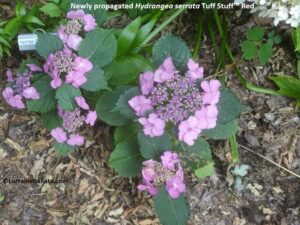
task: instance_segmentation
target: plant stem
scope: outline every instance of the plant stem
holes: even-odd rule
[[[196,41],[194,49],[192,56],[193,59],[196,60],[198,58],[199,52],[201,45],[201,40],[203,29],[203,24],[202,11],[201,11],[198,18],[198,24],[196,36]]]
[[[236,134],[232,135],[229,139],[230,146],[231,152],[232,162],[236,164],[239,163],[240,163],[239,153],[238,150],[236,138]]]

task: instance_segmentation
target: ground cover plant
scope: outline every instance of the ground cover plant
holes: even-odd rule
[[[228,67],[232,67],[234,78],[244,90],[277,96],[281,95],[296,99],[295,109],[299,103],[299,57],[300,30],[298,25],[297,2],[287,3],[288,12],[282,5],[286,2],[266,3],[264,9],[262,1],[256,2],[256,8],[250,12],[275,18],[275,25],[285,22],[294,30],[288,37],[294,45],[295,51],[293,55],[297,62],[297,77],[269,73],[267,78],[278,86],[279,90],[274,87],[264,87],[247,80],[229,44],[228,16],[226,10],[204,9],[199,10],[196,32],[192,44],[184,42],[183,38],[167,30],[174,20],[184,13],[186,9],[137,11],[131,10],[121,12],[117,11],[70,9],[66,12],[68,1],[49,1],[38,9],[53,20],[46,23],[46,32],[38,33],[36,52],[23,60],[16,68],[6,70],[6,80],[2,93],[5,102],[13,109],[27,111],[34,114],[47,130],[47,134],[53,142],[47,141],[54,147],[56,156],[74,161],[75,155],[95,140],[89,140],[86,130],[97,130],[99,122],[110,127],[110,154],[105,163],[121,177],[138,181],[131,185],[133,191],[152,199],[155,214],[161,224],[169,225],[178,224],[189,224],[192,203],[188,195],[191,178],[199,183],[209,177],[214,177],[220,163],[216,156],[215,144],[227,142],[229,151],[227,157],[229,165],[227,171],[229,187],[233,185],[232,193],[238,195],[246,189],[247,176],[251,166],[241,163],[238,140],[239,124],[239,117],[250,110],[248,104],[237,96],[230,86],[230,78],[227,74]],[[243,42],[238,47],[243,59],[266,66],[272,61],[277,48],[284,40],[275,27],[254,26],[245,30]],[[201,50],[208,36],[211,42],[213,59],[210,71],[204,67]],[[107,25],[120,16],[129,16],[129,20],[123,28],[115,29]],[[78,4],[97,2],[92,0],[88,1],[77,0],[72,2]],[[276,17],[269,12],[276,9],[281,17]],[[79,224],[91,224],[82,217]],[[5,195],[0,195],[0,204],[6,200]],[[297,174],[284,167],[285,171],[297,176]],[[187,4],[194,4],[198,1],[188,1]],[[127,1],[127,4],[135,3],[140,1]],[[237,7],[243,1],[236,1]],[[9,42],[1,41],[5,45]]]

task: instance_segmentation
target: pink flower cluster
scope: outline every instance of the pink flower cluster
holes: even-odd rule
[[[97,115],[95,111],[91,111],[88,105],[85,100],[82,96],[77,96],[79,97],[75,97],[75,101],[79,108],[76,108],[73,112],[65,111],[58,107],[58,115],[62,118],[63,122],[62,127],[58,127],[52,130],[51,133],[52,137],[59,143],[66,143],[73,146],[80,146],[84,144],[84,137],[78,134],[78,130],[84,123],[89,125],[94,126],[97,118]]]
[[[56,89],[61,86],[63,82],[62,78],[65,77],[65,83],[70,84],[76,88],[78,88],[87,82],[86,74],[93,69],[93,64],[87,59],[77,56],[76,54],[66,47],[61,51],[59,51],[53,54],[53,53],[50,54],[43,68],[46,73],[52,78],[51,84],[52,88]]]
[[[82,40],[83,40],[82,35],[84,31],[87,32],[94,30],[96,28],[97,24],[94,17],[90,14],[85,14],[83,10],[79,10],[75,11],[71,11],[67,13],[67,17],[68,21],[66,25],[61,26],[58,30],[58,35],[61,40],[70,48],[77,51]]]
[[[174,199],[179,197],[181,193],[185,193],[186,187],[184,181],[184,175],[183,170],[181,166],[178,154],[174,153],[170,151],[166,151],[161,157],[161,162],[153,160],[148,160],[143,163],[142,176],[143,174],[143,184],[138,185],[138,189],[141,191],[146,191],[154,197],[158,192],[158,188],[163,185],[164,185],[170,197]]]
[[[25,72],[21,74],[16,74],[18,75],[14,78],[13,79],[13,74],[11,70],[7,70],[7,77],[8,85],[3,91],[3,96],[7,103],[11,106],[20,109],[24,109],[25,105],[23,101],[23,98],[28,99],[39,99],[40,97],[39,93],[38,92],[35,87],[33,87],[30,80],[32,76],[32,72],[34,72],[35,65],[28,64],[29,69],[33,69],[29,72]]]
[[[220,83],[217,79],[208,81],[202,80],[199,86],[198,80],[203,78],[203,67],[200,67],[199,64],[190,59],[187,64],[188,70],[184,77],[176,70],[171,57],[167,57],[155,72],[149,71],[140,75],[140,81],[141,95],[134,97],[127,102],[133,109],[139,118],[139,122],[143,125],[143,132],[151,137],[160,136],[164,134],[166,123],[171,122],[178,126],[178,131],[179,140],[184,142],[189,145],[193,145],[200,134],[202,130],[214,128],[217,122],[218,110],[216,106],[220,97]]]

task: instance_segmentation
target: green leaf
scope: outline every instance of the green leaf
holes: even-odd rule
[[[112,61],[116,54],[117,46],[115,38],[112,30],[96,29],[86,34],[85,38],[81,43],[79,48],[78,55],[88,59],[95,65],[102,67],[108,64]]]
[[[20,18],[26,15],[26,8],[25,4],[23,0],[18,0],[18,2],[17,2],[15,10],[17,18]]]
[[[216,128],[204,130],[201,134],[203,136],[209,138],[218,140],[220,139],[224,139],[228,138],[234,134],[235,134],[238,129],[238,125],[236,120],[233,121],[225,124],[217,124]]]
[[[138,31],[134,41],[133,42],[131,46],[132,49],[139,48],[149,34],[150,34],[154,27],[157,21],[157,19],[152,19],[146,24],[141,27]]]
[[[119,60],[112,63],[108,66],[105,69],[106,75],[109,79],[110,78],[109,82],[111,85],[118,86],[129,84],[131,82],[137,79],[138,75],[143,72],[152,70],[152,66],[149,61],[142,56],[140,55],[131,55],[120,59]]]
[[[263,27],[257,26],[259,27],[255,27],[251,29],[247,30],[247,39],[253,41],[261,41],[263,39],[265,31]]]
[[[42,78],[33,83],[33,86],[36,88],[40,95],[40,99],[34,100],[27,100],[27,107],[30,112],[34,112],[45,113],[53,110],[56,108],[55,91],[50,85],[51,79],[48,75],[44,74]]]
[[[9,43],[4,37],[0,36],[0,43],[2,43],[6,46],[10,48],[11,46]]]
[[[122,115],[129,119],[135,120],[137,117],[135,114],[133,109],[129,106],[128,101],[133,98],[133,97],[141,94],[139,88],[135,87],[133,87],[128,90],[122,95],[120,97],[116,104],[115,109],[114,107],[113,112],[117,111],[118,112]]]
[[[264,65],[267,63],[272,56],[273,52],[272,47],[272,43],[271,45],[268,41],[267,43],[263,44],[260,48],[258,52],[258,57],[261,64]]]
[[[114,144],[116,145],[120,143],[121,142],[129,140],[137,136],[137,133],[139,128],[139,124],[135,123],[133,123],[127,126],[120,126],[115,129],[114,136]]]
[[[177,69],[181,71],[185,71],[187,66],[188,59],[190,58],[190,52],[188,47],[185,42],[184,42],[180,39],[177,37],[170,34],[167,34],[159,39],[153,47],[153,59],[156,65],[157,66],[161,65],[166,58],[170,56],[171,56],[174,64]]]
[[[45,26],[45,24],[38,18],[29,14],[27,15],[23,18],[23,22],[28,23],[36,24],[41,26]]]
[[[56,111],[56,110],[53,111],[41,114],[41,118],[43,125],[46,129],[50,131],[55,128],[58,127],[60,127],[62,123],[62,118],[59,117]]]
[[[63,109],[67,111],[73,111],[75,108],[76,104],[74,98],[78,96],[81,96],[81,94],[80,90],[68,84],[63,84],[63,85],[59,87],[56,93],[56,98],[58,101],[58,105]]]
[[[217,123],[220,124],[224,124],[230,122],[234,120],[238,117],[240,113],[246,109],[246,106],[242,104],[235,94],[230,91],[226,89],[221,91],[221,95],[218,103],[217,104],[218,112],[218,116]]]
[[[295,37],[296,47],[295,51],[300,51],[300,26],[298,26],[295,31]]]
[[[273,40],[275,44],[280,44],[282,41],[282,36],[280,35],[275,35],[277,36],[273,37]]]
[[[162,136],[150,138],[152,137],[145,135],[143,131],[141,129],[138,134],[138,141],[141,153],[145,159],[159,159],[163,152],[170,150],[172,147],[172,145],[170,136],[166,133]]]
[[[49,17],[59,17],[61,14],[62,13],[60,9],[56,4],[52,3],[47,3],[47,4],[40,8],[39,10],[43,12],[47,15],[49,15]]]
[[[272,31],[267,34],[268,38],[273,38],[275,35],[275,30]]]
[[[117,171],[120,176],[132,177],[133,176],[139,175],[141,173],[143,158],[140,153],[138,148],[138,144],[133,140],[129,140],[131,141],[125,141],[118,144],[112,153],[109,162],[112,167]]]
[[[74,146],[69,145],[65,143],[56,143],[55,142],[54,147],[58,156],[65,156],[74,151],[75,147],[74,149]]]
[[[99,118],[103,119],[102,120],[110,125],[115,126],[119,126],[126,125],[129,121],[127,118],[122,115],[117,111],[113,111],[116,105],[116,103],[119,99],[122,94],[127,90],[128,90],[128,87],[119,87],[114,91],[103,94],[98,101],[96,106],[96,110]]]
[[[288,97],[293,98],[300,99],[300,80],[290,76],[273,76],[275,77],[270,77],[271,80],[275,82],[275,83],[279,88],[278,93],[279,93]]]
[[[48,55],[52,53],[54,53],[63,49],[63,44],[61,40],[56,36],[48,33],[42,34],[44,33],[38,33],[38,40],[36,46],[37,51],[39,54],[41,56],[46,59],[47,59]]]
[[[118,56],[123,55],[130,50],[132,50],[132,48],[130,48],[136,36],[140,26],[141,22],[141,18],[139,17],[138,17],[123,29],[118,39],[118,49],[117,54]]]
[[[19,18],[14,18],[10,20],[5,26],[4,31],[5,33],[9,33],[9,40],[12,40],[19,32],[21,28],[23,23],[21,19]]]
[[[159,190],[158,194],[153,198],[155,211],[159,219],[161,224],[166,225],[186,225],[190,215],[190,212],[188,204],[185,199],[183,195],[182,195],[176,199],[172,199],[168,194],[165,188],[166,187],[161,187]]]
[[[195,172],[195,174],[198,178],[203,179],[206,177],[213,175],[215,171],[214,167],[214,163],[212,162],[202,167],[197,169]]]
[[[256,56],[257,51],[257,47],[255,43],[251,41],[245,41],[242,43],[242,47],[243,57],[244,59],[249,60],[254,59]]]
[[[80,87],[83,89],[89,91],[97,91],[105,89],[107,89],[107,83],[106,79],[104,75],[104,71],[101,69],[97,67],[93,67],[95,68],[86,75],[87,79],[87,82]]]

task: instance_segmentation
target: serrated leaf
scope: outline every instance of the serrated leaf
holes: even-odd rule
[[[299,99],[300,99],[300,80],[290,76],[275,76],[269,78],[275,82],[275,83],[279,88],[278,93],[279,93],[288,97]]]
[[[58,156],[66,156],[68,154],[73,152],[75,148],[74,147],[74,146],[69,145],[65,143],[56,143],[55,142],[54,147]]]
[[[255,58],[257,53],[257,47],[255,43],[251,41],[244,41],[242,44],[242,46],[243,58],[247,60],[250,60]]]
[[[113,111],[114,108],[116,103],[122,94],[127,90],[128,90],[128,87],[120,87],[115,90],[116,91],[108,92],[106,93],[101,96],[96,105],[96,110],[99,118],[103,119],[102,120],[110,125],[115,126],[119,126],[126,125],[129,121],[129,119],[125,117],[117,111]]]
[[[114,144],[116,145],[120,143],[121,142],[129,140],[137,136],[139,127],[139,125],[135,123],[134,123],[127,126],[120,126],[115,129],[114,136]]]
[[[260,48],[258,52],[258,57],[261,64],[264,65],[267,63],[272,56],[273,53],[272,44],[268,42],[264,44],[263,44]]]
[[[78,53],[79,55],[80,56],[90,60],[93,64],[102,67],[108,64],[112,61],[116,54],[117,46],[117,44],[112,30],[96,29],[87,34],[84,40],[81,42]]]
[[[141,173],[142,165],[143,160],[144,160],[139,151],[138,145],[135,140],[128,140],[130,141],[126,141],[119,143],[113,151],[110,158],[109,162],[112,167],[117,171],[120,176],[130,177],[138,175]]]
[[[136,36],[140,26],[141,22],[141,18],[139,17],[134,20],[128,25],[123,29],[119,37],[118,38],[118,48],[117,55],[119,56],[124,54],[130,50],[132,50],[130,47],[132,44]]]
[[[158,194],[153,198],[155,211],[157,216],[158,216],[160,223],[164,225],[186,225],[190,215],[190,212],[188,204],[185,199],[183,195],[183,194],[179,197],[176,199],[172,199],[168,194],[165,188],[166,187],[161,187],[159,190]]]
[[[255,27],[251,29],[247,30],[247,39],[253,41],[259,41],[263,39],[265,31],[264,28],[260,27],[260,26],[256,27]]]
[[[56,4],[52,3],[47,3],[47,4],[40,8],[39,10],[43,12],[47,15],[49,15],[49,17],[59,17],[61,14],[62,13],[60,9]]]
[[[87,79],[87,82],[80,87],[83,89],[89,91],[98,91],[103,89],[107,89],[107,83],[106,79],[104,75],[104,71],[101,69],[97,67],[96,67],[86,75]]]
[[[41,56],[46,59],[47,59],[48,55],[52,53],[54,53],[63,49],[63,44],[61,40],[56,36],[48,33],[42,34],[44,33],[38,33],[38,40],[36,44],[36,49],[40,56]]]
[[[241,165],[236,165],[232,171],[231,170],[232,174],[235,174],[233,175],[243,177],[246,176],[248,174],[248,170],[251,168],[247,165],[243,164]]]
[[[60,127],[62,123],[62,118],[60,118],[55,110],[47,113],[43,113],[41,114],[41,118],[43,125],[46,129],[50,131],[55,128],[58,127]]]
[[[137,117],[135,114],[133,109],[129,106],[128,101],[135,96],[137,96],[141,94],[139,88],[135,87],[133,87],[129,89],[122,95],[120,97],[116,104],[115,109],[114,107],[113,112],[117,111],[118,112],[122,115],[129,119],[133,119],[131,120],[137,119]]]
[[[33,83],[33,86],[36,88],[40,95],[40,98],[36,100],[27,100],[27,107],[30,112],[34,112],[45,113],[53,110],[56,108],[55,91],[50,85],[50,81],[51,81],[50,77],[48,75],[44,74],[44,76],[40,79]]]
[[[138,134],[138,140],[140,151],[144,158],[147,159],[159,159],[162,154],[166,151],[171,149],[172,145],[170,136],[166,133],[164,135],[157,137],[152,138],[149,136],[145,135],[143,131],[141,129]]]
[[[234,120],[238,117],[240,113],[246,109],[246,106],[242,104],[235,94],[230,91],[226,89],[225,89],[221,91],[221,95],[218,104],[217,102],[218,114],[217,124],[222,124],[230,122]]]
[[[59,87],[56,93],[56,98],[58,101],[58,105],[63,109],[67,111],[73,111],[75,108],[75,102],[74,98],[78,96],[81,96],[81,94],[80,90],[68,84],[64,84],[60,87]]]
[[[214,163],[212,162],[211,162],[206,165],[197,169],[196,171],[195,169],[195,174],[198,178],[203,179],[206,177],[213,175],[215,171],[214,167]]]
[[[201,134],[202,136],[213,139],[217,140],[224,139],[228,138],[234,134],[235,134],[238,129],[238,125],[236,120],[232,121],[225,124],[217,124],[216,128],[204,130]]]
[[[170,56],[171,56],[174,64],[177,69],[181,71],[185,71],[187,66],[188,59],[190,58],[190,52],[188,47],[185,42],[184,42],[180,39],[177,37],[170,34],[167,34],[159,39],[155,44],[153,47],[153,60],[157,66],[161,65],[166,58]]]
[[[105,68],[105,72],[107,77],[110,78],[108,83],[115,86],[126,85],[133,81],[137,79],[138,75],[143,72],[152,70],[152,66],[150,62],[142,56],[140,55],[129,55],[127,56],[122,58],[112,63]]]

